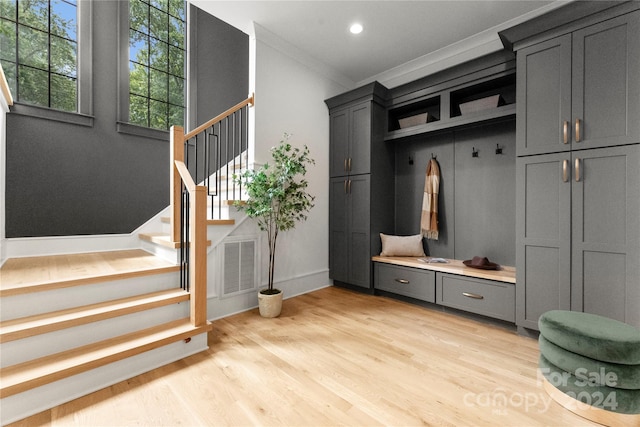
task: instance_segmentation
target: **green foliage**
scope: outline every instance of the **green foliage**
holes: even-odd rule
[[[241,175],[234,175],[234,182],[242,186],[247,193],[249,199],[245,202],[236,202],[236,206],[256,221],[259,228],[267,233],[269,248],[269,290],[273,290],[273,277],[276,243],[278,232],[293,229],[296,223],[307,219],[307,214],[313,206],[314,197],[307,193],[308,181],[304,178],[308,166],[316,163],[309,156],[309,150],[306,144],[302,150],[292,146],[288,141],[291,135],[285,134],[279,144],[271,149],[273,165],[268,163],[255,170],[247,170]]]
[[[50,3],[45,0],[0,0],[0,58],[11,90],[17,101],[68,111],[77,111],[77,21],[75,4],[59,1]]]
[[[160,129],[168,129],[171,125],[184,125],[185,51],[185,2],[181,0],[130,0],[130,28],[129,51],[130,102],[129,123]]]

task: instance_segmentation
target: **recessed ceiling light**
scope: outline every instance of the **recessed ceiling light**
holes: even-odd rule
[[[362,25],[358,23],[355,23],[350,26],[350,32],[353,34],[358,34],[362,32],[363,31],[363,27]]]

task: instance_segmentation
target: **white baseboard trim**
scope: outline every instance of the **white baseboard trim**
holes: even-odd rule
[[[304,273],[293,277],[280,280],[274,285],[283,291],[285,300],[293,297],[308,293],[331,286],[332,283],[328,276],[330,270],[324,269],[319,271]],[[217,297],[207,300],[208,312],[208,320],[213,321],[251,310],[258,307],[257,292],[251,292],[221,299]]]

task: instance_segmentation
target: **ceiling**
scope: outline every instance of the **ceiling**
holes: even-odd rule
[[[385,72],[419,60],[428,62],[430,57],[440,59],[448,55],[453,56],[465,48],[473,55],[474,45],[482,46],[490,41],[495,47],[499,42],[498,31],[565,4],[566,0],[531,1],[527,0],[483,0],[465,1],[461,0],[367,1],[241,1],[191,0],[193,4],[249,34],[253,34],[253,22],[334,70],[354,83],[366,82]],[[358,35],[349,34],[349,26],[356,21],[364,25],[364,31]],[[482,48],[478,48],[476,56],[486,53]]]

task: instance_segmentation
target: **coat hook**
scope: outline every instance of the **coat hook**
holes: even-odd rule
[[[503,154],[503,148],[498,145],[500,144],[497,144],[495,152],[497,155],[502,154]]]
[[[479,151],[474,148],[476,147],[473,147],[472,152],[472,157],[478,157],[478,153]]]

